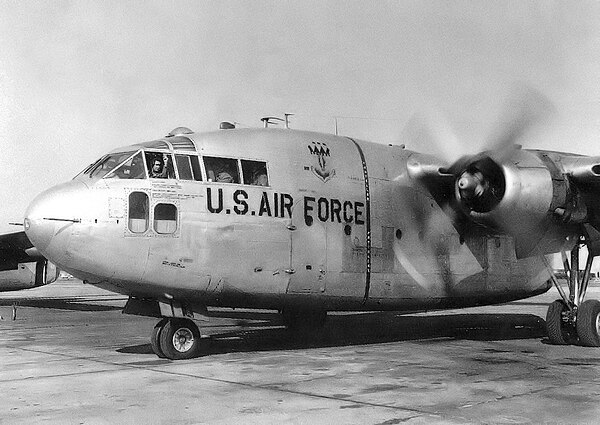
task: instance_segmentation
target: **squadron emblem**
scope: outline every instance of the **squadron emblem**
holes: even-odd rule
[[[335,169],[332,169],[329,163],[330,154],[330,150],[325,142],[313,141],[308,147],[310,154],[316,156],[316,160],[315,165],[311,166],[311,171],[320,179],[325,183],[335,176]]]

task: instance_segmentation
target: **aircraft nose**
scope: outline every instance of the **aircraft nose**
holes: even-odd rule
[[[81,221],[81,217],[77,217],[78,207],[82,202],[81,195],[82,190],[87,190],[86,186],[79,182],[73,181],[56,186],[43,192],[34,199],[29,206],[25,214],[24,225],[25,231],[28,237],[35,247],[43,253],[46,252],[52,240],[57,233],[63,231],[65,227]]]

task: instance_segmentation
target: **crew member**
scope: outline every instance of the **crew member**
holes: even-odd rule
[[[149,173],[149,178],[167,178],[167,172],[168,156],[163,154],[163,161],[159,158],[155,158],[151,169]]]

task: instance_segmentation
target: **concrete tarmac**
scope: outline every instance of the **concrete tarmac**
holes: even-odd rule
[[[0,295],[0,424],[26,423],[87,424],[276,424],[462,424],[469,423],[518,424],[537,423],[571,424],[600,423],[600,349],[547,344],[544,325],[547,304],[558,297],[554,290],[542,296],[505,305],[399,316],[393,313],[333,314],[322,333],[308,337],[293,337],[283,328],[275,312],[215,310],[211,321],[200,325],[208,347],[204,356],[183,362],[160,359],[153,354],[148,340],[156,319],[122,315],[119,309],[124,300],[77,294],[68,301],[51,300],[49,308],[27,291]],[[75,282],[58,282],[52,285],[72,285],[69,294],[85,286]],[[18,306],[16,320],[12,320],[12,302],[29,298]],[[592,287],[588,298],[600,298],[599,288]]]

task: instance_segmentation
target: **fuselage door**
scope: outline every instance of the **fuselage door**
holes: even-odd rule
[[[327,270],[327,234],[326,223],[314,219],[310,216],[303,214],[305,198],[295,201],[291,230],[291,275],[288,293],[320,293],[325,292],[325,277]]]

